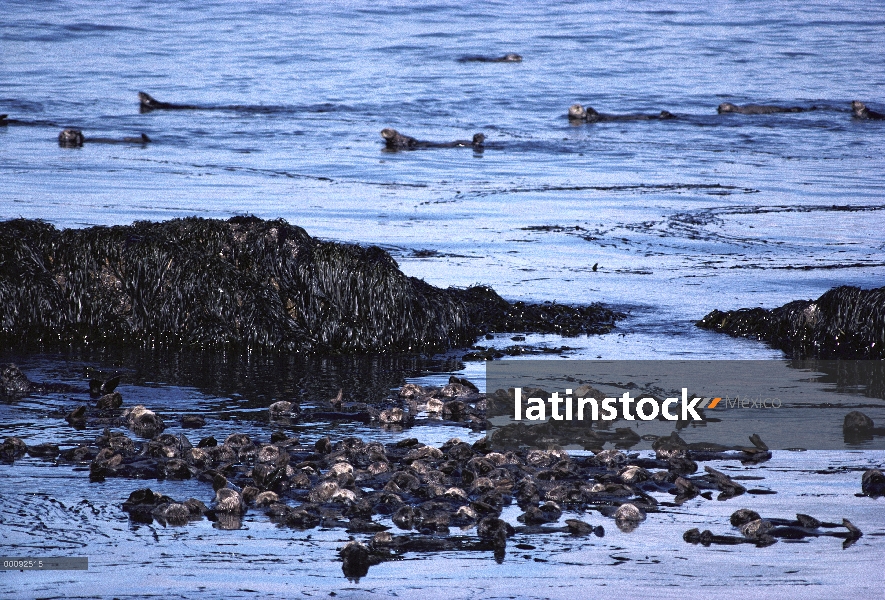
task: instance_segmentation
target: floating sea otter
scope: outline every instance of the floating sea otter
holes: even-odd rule
[[[520,62],[524,59],[518,54],[512,52],[500,57],[493,57],[476,55],[466,56],[458,59],[458,62]]]
[[[0,128],[9,125],[34,126],[57,126],[57,123],[46,120],[26,120],[14,118],[10,118],[8,114],[0,114]]]
[[[794,113],[814,110],[814,108],[790,107],[784,107],[772,105],[760,105],[756,104],[738,105],[726,102],[718,106],[717,110],[718,114],[731,113],[750,114],[754,115],[761,114],[788,113]]]
[[[847,548],[857,541],[864,534],[847,519],[843,519],[841,524],[824,522],[805,514],[796,514],[796,519],[763,518],[755,511],[748,509],[739,509],[730,518],[731,525],[740,529],[742,536],[716,535],[708,530],[701,532],[696,528],[685,532],[683,538],[686,542],[694,544],[700,543],[707,547],[712,544],[729,545],[748,543],[763,547],[776,543],[777,538],[792,540],[801,540],[808,537],[834,537],[843,539],[843,549]],[[821,531],[821,528],[838,528],[843,526],[847,531],[839,532]]]
[[[864,103],[856,100],[851,102],[852,112],[852,117],[856,119],[885,120],[885,114],[868,109]]]
[[[568,117],[571,121],[592,123],[599,122],[621,121],[644,120],[664,120],[677,118],[675,115],[667,111],[662,111],[658,114],[649,115],[643,114],[636,114],[616,115],[599,113],[591,107],[585,107],[579,104],[574,104],[568,108]]]
[[[125,137],[121,139],[109,138],[85,138],[81,130],[72,128],[63,130],[58,137],[59,146],[69,148],[80,147],[85,143],[116,144],[146,144],[152,141],[147,135],[143,133],[138,137]]]
[[[421,141],[409,136],[404,135],[391,128],[386,128],[381,131],[381,135],[384,139],[386,143],[386,149],[393,150],[408,150],[420,148],[442,148],[465,147],[471,147],[478,151],[484,148],[485,135],[481,133],[476,133],[471,140],[459,140],[441,143],[437,142]]]
[[[140,111],[142,113],[160,109],[171,110],[196,110],[201,108],[201,107],[194,105],[167,103],[159,101],[154,98],[150,95],[144,92],[138,92],[138,96],[140,101]]]

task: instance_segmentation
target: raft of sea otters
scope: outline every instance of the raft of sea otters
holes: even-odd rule
[[[56,418],[65,418],[76,430],[89,426],[101,434],[65,449],[54,443],[31,445],[11,436],[0,447],[0,459],[10,464],[25,454],[62,464],[88,465],[91,480],[119,477],[139,480],[129,496],[118,501],[133,521],[177,526],[208,517],[221,529],[237,529],[247,511],[260,511],[280,526],[301,529],[341,527],[355,538],[339,551],[346,577],[363,577],[371,565],[411,552],[480,551],[502,560],[513,534],[605,536],[605,524],[575,518],[562,520],[563,512],[597,514],[627,533],[637,528],[651,514],[676,510],[691,498],[730,500],[745,494],[772,494],[777,490],[747,489],[741,479],[697,463],[714,460],[757,464],[772,458],[763,440],[752,434],[749,446],[729,448],[707,443],[686,443],[676,432],[653,440],[654,459],[623,451],[638,441],[628,430],[617,430],[591,444],[587,456],[571,456],[558,448],[538,449],[510,446],[495,438],[500,429],[470,445],[455,438],[435,448],[412,438],[386,444],[350,437],[334,441],[326,436],[308,445],[284,432],[287,427],[302,420],[358,418],[383,427],[406,427],[421,414],[433,415],[446,424],[485,429],[484,414],[489,403],[510,398],[503,390],[487,396],[466,380],[454,377],[440,388],[406,384],[378,406],[345,402],[341,394],[329,401],[329,408],[301,409],[294,403],[282,400],[269,406],[266,417],[272,431],[266,440],[236,432],[220,440],[205,434],[194,444],[185,434],[163,433],[167,425],[161,416],[142,405],[125,407],[115,378],[90,382],[92,401]],[[738,534],[690,530],[682,536],[687,543],[772,545],[781,539],[836,537],[847,547],[863,535],[848,519],[822,520],[802,513],[790,518],[740,509],[730,519]],[[31,392],[72,390],[61,385],[33,383],[14,365],[6,365],[0,374],[0,394],[13,401]],[[181,500],[154,492],[144,482],[150,480],[198,480],[206,483],[206,497]],[[876,468],[861,473],[859,495],[885,496],[885,475]],[[845,435],[884,433],[864,414],[852,411],[844,420]],[[197,414],[181,417],[180,426],[186,429],[205,428],[205,419]],[[514,503],[523,511],[515,526],[501,518],[502,510]],[[602,449],[605,441],[615,441],[619,449]],[[651,494],[673,496],[661,501]]]
[[[26,454],[59,464],[86,465],[93,480],[115,477],[143,480],[120,505],[136,521],[177,525],[208,517],[220,528],[238,528],[246,511],[262,511],[281,526],[296,528],[341,527],[356,538],[339,551],[345,574],[356,579],[372,565],[410,552],[481,551],[502,559],[514,534],[604,536],[606,527],[577,518],[561,520],[563,513],[598,513],[626,532],[635,529],[650,514],[675,510],[690,498],[729,500],[747,494],[777,493],[771,490],[747,489],[740,479],[699,463],[715,460],[757,464],[772,457],[764,441],[755,434],[740,448],[686,442],[676,433],[653,439],[654,459],[628,452],[640,439],[630,428],[591,429],[581,439],[589,454],[575,457],[557,448],[533,449],[513,443],[507,428],[496,429],[472,445],[455,438],[436,448],[412,438],[389,444],[350,438],[303,443],[285,432],[293,423],[351,421],[388,428],[440,423],[487,431],[486,410],[491,403],[511,400],[505,390],[483,395],[468,381],[456,378],[438,389],[408,384],[378,405],[345,401],[342,393],[317,409],[282,400],[267,407],[268,439],[237,433],[221,438],[169,434],[163,417],[144,405],[126,406],[114,378],[90,384],[91,401],[55,415],[76,429],[102,432],[65,448],[51,441],[33,445],[9,436],[0,446],[0,460],[11,464]],[[508,303],[487,287],[443,290],[406,276],[383,250],[317,241],[284,221],[239,217],[225,221],[189,219],[60,232],[48,224],[20,219],[0,224],[0,340],[10,346],[122,343],[210,348],[259,348],[301,352],[412,352],[462,346],[492,332],[525,331],[573,334],[609,332],[623,315],[597,305],[586,307]],[[873,291],[841,286],[812,301],[796,301],[779,308],[711,312],[697,325],[732,335],[761,338],[797,358],[885,358],[885,287]],[[848,547],[863,534],[850,522],[832,515],[763,515],[741,508],[730,517],[734,532],[685,531],[687,543],[772,545],[780,539],[837,537]],[[480,153],[487,145],[484,133],[456,141],[422,141],[387,127],[381,133],[387,151],[465,147]],[[0,370],[0,397],[9,402],[31,393],[80,393],[60,384],[32,382],[12,364]],[[666,110],[650,114],[609,114],[575,103],[566,113],[571,124],[680,119]],[[145,488],[144,480],[204,480],[206,497],[180,501]],[[275,108],[164,103],[141,91],[140,110],[206,110],[271,111]],[[149,136],[114,138],[86,137],[80,129],[65,128],[57,138],[63,148],[93,143],[151,144]],[[717,107],[720,114],[762,115],[822,110],[817,106],[736,105],[725,102]],[[868,416],[856,411],[846,415],[843,428],[847,440],[885,434]],[[885,497],[885,475],[877,468],[861,473],[858,496]],[[467,56],[463,63],[520,63],[522,56],[509,54],[499,57]],[[885,115],[853,100],[852,119],[883,120]],[[184,415],[178,423],[183,430],[206,428],[203,415]],[[523,511],[516,527],[501,518],[502,510],[514,503]],[[0,116],[0,125],[57,125]],[[492,359],[495,353],[480,348],[473,358]]]

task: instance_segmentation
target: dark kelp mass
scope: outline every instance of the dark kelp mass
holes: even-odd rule
[[[830,290],[816,300],[799,300],[771,310],[757,308],[728,311],[714,310],[697,323],[698,327],[726,333],[733,336],[763,340],[797,358],[836,358],[885,359],[885,287],[866,290],[850,286],[841,286]]]
[[[0,223],[0,340],[9,345],[59,344],[145,344],[212,348],[246,347],[315,352],[373,352],[439,349],[470,344],[482,333],[520,330],[571,334],[608,332],[619,315],[600,306],[568,307],[554,304],[532,305],[505,302],[491,288],[440,289],[402,273],[393,259],[382,249],[315,240],[300,228],[279,220],[268,221],[252,217],[235,217],[227,221],[195,218],[121,226],[60,230],[45,222],[20,219]]]

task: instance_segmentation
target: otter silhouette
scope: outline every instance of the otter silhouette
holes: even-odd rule
[[[59,125],[52,121],[39,119],[37,120],[10,118],[9,115],[4,113],[5,114],[0,114],[0,127],[4,127],[9,125],[26,126],[49,126],[54,127]]]
[[[154,110],[196,110],[202,108],[196,105],[178,104],[159,101],[150,95],[144,92],[138,92],[138,96],[140,101],[140,112],[150,112]]]
[[[61,147],[79,147],[83,145],[85,138],[81,130],[75,129],[66,129],[58,134],[58,142]]]
[[[579,104],[574,104],[568,108],[568,117],[570,121],[591,123],[600,122],[628,121],[639,120],[665,120],[677,118],[675,115],[665,110],[653,115],[642,114],[626,114],[622,115],[604,114],[598,112],[591,107],[585,107]]]
[[[519,54],[513,53],[508,53],[500,57],[493,57],[477,55],[465,56],[458,59],[458,62],[484,62],[489,63],[512,62],[520,62],[524,59]]]
[[[125,137],[121,139],[109,138],[86,138],[80,129],[66,129],[59,133],[58,140],[59,146],[67,148],[81,147],[85,143],[112,144],[146,144],[152,141],[147,135],[143,133],[138,137]]]
[[[477,150],[481,150],[484,146],[485,136],[481,133],[476,133],[471,140],[456,140],[452,142],[436,142],[422,141],[412,137],[401,134],[395,130],[390,128],[386,128],[381,131],[381,135],[384,139],[388,150],[409,150],[421,148],[442,148],[465,147],[471,147]]]
[[[736,113],[754,115],[763,114],[786,113],[794,113],[812,110],[812,108],[792,107],[784,107],[772,105],[764,105],[750,104],[741,106],[726,102],[718,106],[717,111],[719,114],[732,113]]]
[[[851,102],[852,113],[852,117],[856,119],[879,120],[885,120],[885,114],[868,109],[864,103],[855,100]]]

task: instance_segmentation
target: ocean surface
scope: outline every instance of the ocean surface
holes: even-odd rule
[[[200,3],[28,2],[6,0],[0,25],[0,111],[13,121],[0,128],[0,218],[41,218],[63,229],[195,216],[221,218],[244,214],[285,219],[319,238],[379,246],[391,253],[404,272],[441,287],[487,283],[508,299],[576,303],[602,302],[628,314],[611,335],[574,338],[527,335],[526,346],[569,347],[564,359],[783,359],[783,354],[760,343],[701,331],[693,323],[715,308],[768,307],[817,296],[835,285],[880,287],[885,278],[885,122],[851,119],[852,99],[885,112],[885,9],[863,2],[583,3],[362,3],[209,1]],[[90,484],[85,473],[31,458],[0,466],[0,553],[13,554],[22,548],[90,556],[89,572],[0,573],[0,597],[246,597],[309,594],[475,597],[564,597],[592,586],[604,595],[630,597],[641,587],[661,597],[702,597],[744,589],[752,597],[830,597],[848,590],[869,598],[883,592],[882,500],[859,498],[859,468],[885,463],[881,452],[857,448],[840,452],[777,452],[770,464],[745,469],[765,476],[778,495],[684,505],[684,514],[657,514],[628,535],[615,529],[597,542],[539,541],[529,560],[515,554],[499,566],[488,556],[444,554],[379,565],[356,585],[343,578],[335,551],[348,536],[340,529],[302,533],[277,528],[252,510],[242,531],[219,531],[206,522],[169,529],[130,525],[118,505],[139,483],[122,479]],[[367,400],[405,382],[444,383],[451,372],[481,382],[484,366],[449,356],[272,366],[231,359],[184,362],[102,354],[21,355],[0,347],[0,360],[18,363],[32,379],[84,385],[84,367],[124,371],[123,398],[173,415],[201,406],[216,437],[235,428],[266,437],[269,431],[247,415],[286,395],[319,398],[343,386]],[[851,519],[866,535],[848,550],[829,538],[765,548],[689,546],[680,537],[690,527],[727,529],[727,515],[746,504],[782,518],[801,511],[828,520]],[[74,432],[52,414],[79,401],[69,395],[47,394],[0,406],[0,437],[16,435],[30,443],[92,439],[99,431]],[[413,436],[427,443],[478,437],[464,428],[417,428],[398,434],[358,427],[349,430],[305,429],[305,439],[353,434],[385,440]],[[459,147],[386,152],[379,130],[388,127],[421,140],[446,142],[485,133],[485,151]],[[574,102],[611,114],[672,112],[677,119],[571,124],[565,114]],[[81,148],[60,148],[56,136],[67,127],[81,128],[87,138],[151,137],[149,145],[87,143]],[[716,114],[720,102],[792,105],[815,110],[771,115]],[[164,482],[161,492],[210,500],[208,484]],[[139,112],[138,91],[196,110]],[[524,57],[520,63],[459,62],[466,55],[502,56],[510,51]],[[484,345],[514,345],[509,334]]]

